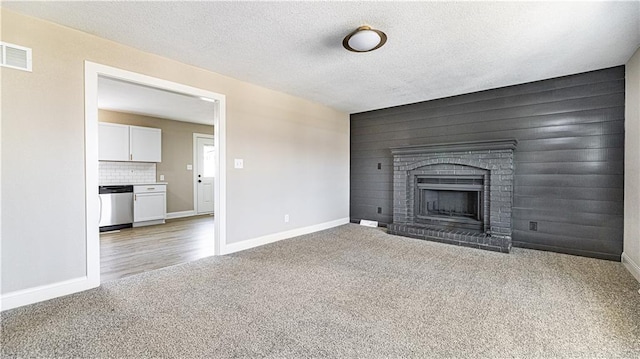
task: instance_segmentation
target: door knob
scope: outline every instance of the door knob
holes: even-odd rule
[[[203,181],[199,180],[198,179],[198,183],[201,183]]]

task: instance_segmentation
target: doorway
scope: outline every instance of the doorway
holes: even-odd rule
[[[139,85],[202,99],[214,102],[214,124],[215,132],[212,138],[217,145],[213,156],[214,160],[213,169],[217,179],[212,184],[213,197],[220,199],[213,202],[213,210],[217,215],[213,230],[213,254],[218,255],[223,253],[226,236],[225,200],[226,194],[225,182],[226,176],[225,164],[226,142],[225,136],[226,112],[226,100],[224,95],[120,69],[85,61],[85,158],[86,222],[86,243],[87,283],[89,288],[100,286],[100,239],[98,230],[99,214],[99,205],[97,193],[98,183],[98,78],[107,78],[124,81]]]
[[[194,172],[194,207],[196,214],[209,214],[214,213],[214,204],[215,158],[215,147],[214,136],[206,134],[194,133],[193,137],[194,151],[193,161],[195,165]]]

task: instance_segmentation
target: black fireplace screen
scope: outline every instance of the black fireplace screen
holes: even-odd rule
[[[438,216],[459,217],[480,220],[481,209],[480,207],[481,201],[480,197],[481,191],[467,191],[445,190],[438,190],[420,189],[420,198],[419,215],[424,216]]]
[[[441,221],[455,221],[463,223],[475,223],[483,221],[483,202],[484,180],[483,176],[449,176],[445,177],[439,176],[418,176],[416,180],[416,214],[418,219]]]

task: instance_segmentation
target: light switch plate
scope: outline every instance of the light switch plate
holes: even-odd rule
[[[234,168],[238,169],[242,169],[243,167],[243,159],[234,159]]]
[[[193,166],[190,164],[187,165],[187,170],[193,170]]]

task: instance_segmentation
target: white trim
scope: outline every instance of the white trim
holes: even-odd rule
[[[350,217],[346,217],[336,220],[322,223],[315,225],[272,234],[264,236],[246,240],[239,242],[225,245],[222,250],[222,254],[228,254],[256,247],[282,240],[315,232],[350,223]]]
[[[623,252],[621,258],[621,260],[624,265],[631,274],[640,282],[640,264],[634,262],[627,254]]]
[[[194,200],[193,204],[194,210],[193,210],[196,215],[201,214],[206,214],[212,212],[200,213],[198,211],[198,204],[197,181],[197,172],[198,168],[197,161],[197,138],[209,138],[214,140],[214,147],[216,143],[214,135],[209,134],[193,133],[192,145],[193,145],[192,169],[193,181],[193,200]],[[215,135],[216,130],[214,126],[214,133]],[[214,198],[214,206],[215,204],[215,196]]]
[[[85,222],[86,248],[86,276],[92,288],[100,285],[100,251],[99,232],[98,228],[100,219],[100,211],[99,196],[96,189],[98,184],[98,102],[98,77],[99,69],[93,63],[85,62],[85,181],[85,211],[86,215]]]
[[[214,227],[214,254],[219,255],[226,239],[226,162],[225,158],[226,152],[226,99],[225,95],[133,72],[91,62],[85,60],[85,172],[86,218],[87,278],[90,286],[100,286],[100,256],[98,222],[99,218],[99,206],[97,190],[98,186],[98,111],[97,107],[98,91],[98,78],[102,76],[197,97],[204,97],[215,100],[214,107],[214,140],[217,145],[216,168],[218,179],[214,186],[214,196],[220,200],[214,202],[214,212],[218,214]]]
[[[163,224],[165,223],[165,219],[159,219],[157,220],[151,220],[139,222],[133,222],[132,225],[133,228],[143,227],[147,226]]]
[[[87,277],[81,277],[75,279],[67,280],[51,284],[26,289],[3,294],[0,302],[0,310],[3,311],[30,304],[47,300],[66,295],[86,290],[96,287],[92,285]]]
[[[98,186],[97,175],[97,117],[98,77],[102,76],[198,97],[204,97],[214,100],[214,141],[217,145],[216,170],[218,177],[214,187],[214,197],[220,199],[214,202],[214,212],[218,214],[214,227],[214,254],[220,254],[221,243],[225,243],[226,237],[226,114],[226,99],[225,95],[145,75],[87,61],[85,61],[85,85],[86,137],[87,168],[92,170],[87,172],[86,190],[87,194],[87,223],[98,223],[98,197],[95,190]],[[95,265],[98,273],[88,271],[88,277],[92,279],[97,277],[99,282],[99,240],[97,224],[94,231],[92,226],[87,226],[88,249],[94,245],[98,248],[87,255],[88,268]],[[93,176],[94,166],[95,168],[95,179]]]
[[[2,199],[2,171],[2,162],[0,159],[0,259],[2,256],[2,205],[1,207]],[[2,138],[2,122],[3,124],[2,117],[2,101],[0,101],[0,138]],[[0,294],[0,311],[2,311],[2,298]],[[0,71],[0,85],[2,82],[2,71]],[[0,274],[0,290],[2,287],[2,279]],[[1,151],[2,146],[0,145],[0,158],[2,158]],[[1,273],[1,268],[0,271]]]
[[[227,147],[226,138],[226,98],[222,94],[222,99],[214,103],[218,116],[218,121],[214,122],[214,143],[217,147],[216,160],[216,180],[214,186],[214,212],[216,216],[214,228],[215,232],[214,253],[218,255],[222,254],[227,239],[226,234],[226,228],[227,224],[226,219],[226,193],[226,170],[226,151]]]
[[[166,215],[166,219],[174,219],[188,217],[195,216],[196,214],[194,210],[190,210],[188,211],[184,211],[167,213]]]

